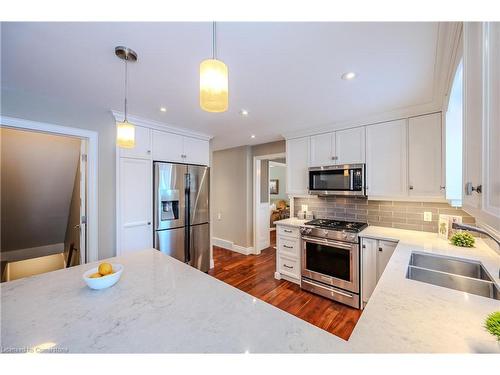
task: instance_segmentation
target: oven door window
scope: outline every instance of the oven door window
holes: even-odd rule
[[[331,190],[350,190],[351,186],[351,182],[350,171],[346,169],[347,173],[344,173],[344,170],[341,169],[339,170],[312,171],[311,170],[309,177],[310,190],[324,190],[322,191]]]
[[[349,282],[351,281],[351,262],[350,249],[339,247],[329,244],[319,244],[311,242],[306,242],[306,265],[307,270],[320,273],[329,276]]]

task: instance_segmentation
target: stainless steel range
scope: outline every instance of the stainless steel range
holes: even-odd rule
[[[301,285],[302,289],[312,292],[356,308],[360,308],[360,245],[358,232],[367,227],[367,223],[321,219],[317,219],[305,223],[300,229],[302,240]]]

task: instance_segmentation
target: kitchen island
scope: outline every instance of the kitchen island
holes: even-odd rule
[[[1,284],[1,345],[4,352],[13,348],[54,347],[70,353],[127,353],[131,352],[212,353],[274,353],[403,352],[500,352],[496,339],[485,331],[483,324],[486,315],[500,309],[500,301],[407,279],[406,273],[411,251],[418,251],[477,260],[481,262],[499,285],[500,256],[479,238],[473,249],[458,248],[430,233],[369,226],[360,233],[361,237],[399,241],[396,248],[349,340],[345,341],[329,333],[155,250],[149,249],[109,260],[125,266],[121,280],[111,288],[99,291],[87,289],[81,275],[94,264],[89,264]],[[293,226],[302,224],[288,219],[287,224]]]

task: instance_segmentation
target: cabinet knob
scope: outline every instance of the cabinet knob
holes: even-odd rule
[[[378,250],[380,252],[382,252],[383,251],[382,247],[379,247]]]
[[[151,154],[151,150],[147,150],[147,154]]]
[[[365,249],[366,247],[366,245],[362,245],[362,248]]]
[[[413,185],[410,185],[409,188],[409,190],[413,190],[414,189]]]
[[[446,187],[444,186],[440,186],[440,190],[445,190]]]
[[[473,186],[471,182],[467,182],[465,186],[465,194],[467,195],[471,195],[474,191],[478,193],[478,194],[482,193],[482,185],[478,185],[475,187]]]
[[[151,222],[147,222],[147,225],[151,225]]]

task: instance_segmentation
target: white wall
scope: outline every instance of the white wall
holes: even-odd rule
[[[286,193],[286,166],[274,163],[271,160],[270,164],[269,175],[269,180],[277,179],[279,182],[279,190],[278,194],[270,194],[270,199],[272,203],[277,200],[284,200],[288,201],[288,197]]]
[[[1,145],[1,248],[2,252],[48,245],[64,242],[68,219],[70,205],[80,153],[80,139],[2,128],[0,131]]]

